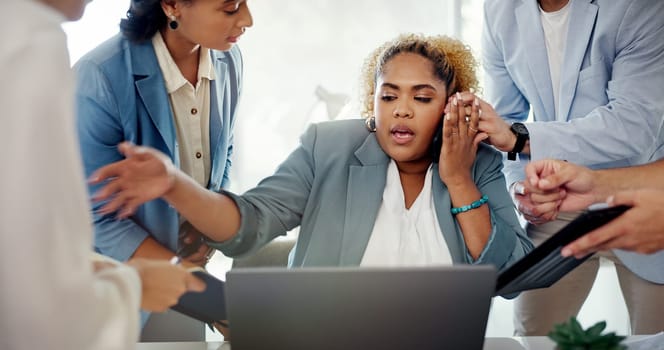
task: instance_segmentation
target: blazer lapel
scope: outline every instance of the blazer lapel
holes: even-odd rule
[[[524,54],[528,59],[526,60],[540,100],[544,111],[548,114],[545,116],[534,116],[539,120],[555,120],[555,115],[553,95],[550,74],[548,67],[548,58],[545,40],[539,14],[537,2],[533,0],[523,1],[515,10],[515,15],[522,46],[522,50],[528,50]]]
[[[440,179],[437,166],[433,166],[432,191],[435,206],[436,214],[440,227],[454,263],[462,263],[467,260],[461,253],[466,251],[464,241],[460,237],[456,222],[450,213],[452,207],[451,200],[446,187]]]
[[[175,148],[176,137],[171,109],[167,94],[164,87],[164,79],[157,61],[153,46],[150,41],[138,45],[130,44],[132,64],[134,71],[135,85],[139,95],[152,121],[169,150],[172,159],[178,158]]]
[[[378,211],[382,202],[382,197],[386,182],[387,166],[389,162],[389,158],[382,150],[378,144],[374,133],[367,137],[365,141],[355,153],[361,165],[351,165],[349,171],[345,219],[341,247],[340,266],[355,266],[359,265],[367,247]]]
[[[227,91],[226,86],[228,78],[228,66],[226,61],[226,57],[219,57],[215,60],[213,55],[215,74],[215,80],[210,83],[210,99],[211,103],[210,110],[210,125],[209,129],[210,135],[210,141],[211,159],[218,159],[217,154],[222,144],[221,140],[230,132],[230,128],[224,129],[224,116],[231,112],[223,109],[230,105],[229,97],[226,93]],[[218,171],[223,171],[225,164],[219,164],[219,162],[212,162],[213,172]]]
[[[568,31],[565,51],[564,52],[563,64],[565,69],[561,69],[559,103],[559,121],[568,121],[568,115],[575,92],[581,66],[586,53],[596,20],[598,9],[597,5],[590,3],[589,0],[583,1],[572,1],[571,5]]]

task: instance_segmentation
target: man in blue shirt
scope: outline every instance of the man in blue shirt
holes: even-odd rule
[[[658,148],[663,142],[662,116],[664,112],[664,101],[661,97],[661,88],[664,84],[664,41],[660,39],[664,30],[664,2],[633,0],[628,1],[546,0],[503,1],[487,0],[485,4],[485,22],[483,45],[487,99],[496,109],[482,105],[483,115],[479,128],[489,135],[489,141],[497,148],[510,154],[504,165],[507,181],[513,189],[521,187],[524,177],[523,168],[528,161],[546,158],[563,159],[594,168],[609,168],[641,164],[660,156]],[[599,266],[599,257],[594,257],[550,288],[523,293],[516,301],[515,326],[517,335],[544,335],[556,324],[578,313],[591,288]],[[640,271],[650,263],[627,260],[621,251],[606,252],[601,255],[614,261],[630,316],[633,334],[654,333],[664,328],[664,287],[650,282],[652,278]],[[538,245],[579,214],[558,211],[557,201],[544,198],[537,204],[529,198],[515,193],[514,198],[519,210],[528,222],[527,231],[534,243]],[[527,121],[532,111],[532,123]]]

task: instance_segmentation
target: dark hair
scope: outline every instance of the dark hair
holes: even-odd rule
[[[120,27],[122,34],[131,41],[140,42],[148,40],[154,36],[157,31],[165,26],[167,22],[167,18],[161,6],[161,0],[131,0],[130,8],[127,12],[127,18],[121,20]]]

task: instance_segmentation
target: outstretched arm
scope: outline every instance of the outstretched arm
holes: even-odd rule
[[[549,191],[564,190],[566,194],[560,204],[560,210],[565,211],[581,210],[594,203],[605,201],[609,196],[621,191],[647,188],[660,189],[664,190],[664,159],[655,162],[639,166],[598,170],[593,171],[585,167],[568,162],[557,160],[546,160],[536,161],[530,164],[526,168],[527,181],[525,182],[526,192],[531,193],[540,193]]]
[[[204,233],[212,240],[222,242],[234,237],[240,226],[240,213],[234,201],[224,195],[208,191],[174,166],[169,158],[161,152],[148,147],[137,146],[130,143],[119,144],[119,151],[127,158],[101,168],[93,174],[90,181],[94,184],[106,183],[94,196],[93,201],[109,200],[99,211],[103,214],[118,212],[118,218],[125,218],[131,215],[139,205],[151,200],[162,197],[192,224],[195,228]]]
[[[641,166],[593,171],[587,168],[562,161],[552,160],[543,160],[529,164],[526,170],[528,178],[525,191],[532,194],[559,189],[563,190],[565,194],[560,204],[561,210],[581,210],[593,203],[606,201],[611,205],[626,205],[633,207],[617,218],[564,247],[562,254],[566,256],[573,255],[579,257],[600,250],[619,248],[644,253],[652,253],[664,248],[664,198],[664,160]]]

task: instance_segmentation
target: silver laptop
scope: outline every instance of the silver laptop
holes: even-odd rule
[[[300,268],[296,269],[270,268],[232,270],[227,274],[226,302],[231,332],[231,345],[233,350],[265,349],[270,350],[322,350],[421,349],[482,349],[491,299],[495,289],[496,271],[492,266],[464,266],[386,269],[378,268]]]

